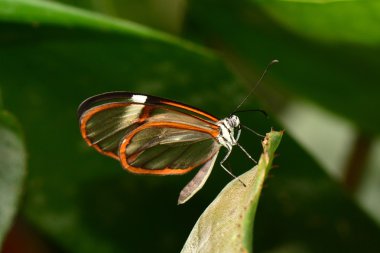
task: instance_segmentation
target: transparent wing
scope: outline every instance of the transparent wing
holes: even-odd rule
[[[119,106],[110,104],[103,106],[93,108],[86,111],[80,119],[80,124],[82,136],[90,146],[92,146],[101,153],[108,155],[118,160],[117,150],[120,142],[123,137],[140,125],[139,118],[144,106],[142,105]]]
[[[128,135],[123,141],[120,146],[119,155],[123,167],[128,170],[134,173],[145,174],[159,174],[163,175],[174,174],[183,174],[203,164],[212,158],[220,150],[220,145],[215,139],[213,135],[198,128],[191,128],[189,125],[174,123],[151,122],[141,126]]]
[[[207,180],[211,172],[216,160],[218,153],[216,153],[213,157],[206,162],[205,163],[199,170],[193,179],[181,190],[178,201],[178,204],[182,204],[186,202],[187,201],[201,189]]]
[[[216,136],[218,133],[218,127],[214,124],[216,119],[202,111],[173,101],[139,94],[138,95],[126,92],[115,92],[113,93],[108,93],[89,98],[80,105],[78,112],[82,136],[88,144],[104,154],[119,160],[118,153],[119,145],[122,139],[141,125],[152,122],[169,122],[186,124],[192,126],[196,126],[212,132]]]

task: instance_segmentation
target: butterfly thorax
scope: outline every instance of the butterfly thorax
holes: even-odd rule
[[[220,130],[219,134],[217,138],[218,142],[225,147],[230,150],[234,146],[236,145],[240,134],[240,119],[235,115],[232,115],[228,117],[221,120],[217,122],[218,127],[219,126]],[[234,135],[234,130],[235,128],[239,128],[238,134],[236,139]]]

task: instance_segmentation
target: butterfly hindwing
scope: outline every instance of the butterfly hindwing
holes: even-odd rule
[[[210,133],[198,127],[192,127],[188,125],[170,122],[151,122],[141,126],[130,133],[123,141],[120,146],[119,155],[123,167],[128,170],[134,173],[145,174],[167,175],[172,174],[183,174],[193,169],[206,162],[218,152],[220,145]]]

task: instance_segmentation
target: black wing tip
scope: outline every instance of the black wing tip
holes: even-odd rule
[[[110,91],[112,92],[107,92],[92,96],[83,101],[79,106],[77,110],[77,115],[78,119],[80,119],[84,112],[94,106],[94,104],[107,100],[112,99],[119,99],[123,98],[128,99],[135,95],[139,95],[148,97],[147,98],[146,103],[155,104],[160,104],[166,102],[173,102],[177,104],[182,105],[186,107],[189,107],[189,105],[173,100],[160,97],[137,92],[121,91]],[[213,115],[198,108],[193,106],[190,106],[193,108],[197,110],[205,113],[215,118],[218,118]]]
[[[135,94],[127,91],[113,91],[111,92],[107,92],[95,95],[88,98],[83,101],[78,107],[77,111],[77,115],[78,119],[80,119],[84,112],[91,108],[94,104],[105,100],[119,98],[126,98],[130,97]]]

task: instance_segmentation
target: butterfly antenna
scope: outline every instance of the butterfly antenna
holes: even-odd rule
[[[263,114],[266,118],[269,118],[268,113],[267,115],[266,111],[259,109],[249,109],[245,110],[237,110],[233,113],[249,112],[259,112]]]
[[[235,113],[246,101],[257,87],[261,82],[267,72],[272,65],[279,62],[278,60],[272,60],[267,66],[263,72],[261,76],[254,86],[252,87],[250,91],[247,95],[240,103],[231,114],[231,115]]]
[[[260,137],[265,138],[265,136],[261,134],[260,134],[252,129],[244,125],[241,125],[243,128],[251,132]]]

